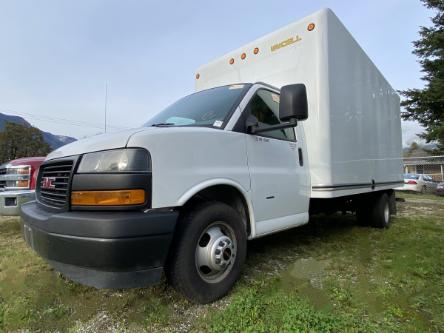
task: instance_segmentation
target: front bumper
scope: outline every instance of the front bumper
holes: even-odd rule
[[[20,209],[21,205],[25,203],[35,199],[35,190],[21,190],[19,191],[4,191],[0,192],[0,215],[5,216],[18,216],[20,213]]]
[[[99,288],[131,288],[145,286],[159,281],[168,253],[179,212],[171,210],[160,212],[152,211],[145,213],[140,211],[114,212],[81,211],[73,212],[49,212],[45,210],[36,202],[31,202],[22,206],[21,213],[23,235],[28,245],[51,264],[55,269],[74,281]]]

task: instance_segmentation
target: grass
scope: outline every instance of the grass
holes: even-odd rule
[[[399,213],[389,230],[379,230],[355,225],[353,216],[318,216],[307,226],[249,242],[249,255],[243,276],[229,296],[210,305],[192,305],[164,283],[154,287],[124,291],[97,290],[65,280],[25,246],[20,235],[19,221],[15,218],[1,218],[0,223],[0,331],[73,332],[105,332],[109,331],[154,332],[160,331],[171,332],[436,332],[444,332],[444,241],[444,198],[403,193],[399,195],[406,201],[398,203]]]

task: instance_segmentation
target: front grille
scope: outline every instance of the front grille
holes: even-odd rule
[[[2,191],[6,186],[6,180],[0,180],[0,191]],[[0,168],[0,176],[3,175],[5,175],[7,171],[6,168],[2,168],[1,170]]]
[[[73,169],[74,161],[64,160],[62,161],[52,161],[41,166],[38,179],[37,194],[39,201],[49,206],[60,208],[67,207],[69,200],[69,186]]]

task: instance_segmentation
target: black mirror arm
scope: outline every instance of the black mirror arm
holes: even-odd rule
[[[248,132],[251,134],[260,133],[275,130],[290,128],[298,126],[297,125],[297,120],[295,119],[291,119],[290,122],[280,124],[276,125],[272,125],[263,127],[258,127],[257,125],[248,127]]]

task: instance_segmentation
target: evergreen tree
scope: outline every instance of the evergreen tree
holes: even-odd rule
[[[420,135],[428,142],[433,141],[438,141],[438,149],[437,153],[444,153],[444,0],[421,0],[425,6],[436,11],[435,15],[432,19],[432,27],[421,27],[419,33],[421,38],[417,41],[413,42],[415,50],[412,52],[418,56],[424,75],[422,78],[426,83],[424,89],[411,89],[400,92],[405,98],[401,104],[406,109],[402,114],[403,119],[408,120],[416,120],[425,128],[425,132]]]
[[[51,151],[50,146],[44,141],[42,133],[39,129],[19,124],[9,122],[5,124],[4,131],[0,133],[0,163],[6,162],[18,158],[22,157],[45,156]]]

